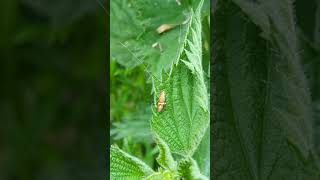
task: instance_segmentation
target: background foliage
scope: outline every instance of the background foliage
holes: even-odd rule
[[[319,118],[318,114],[319,70],[319,4],[315,1],[308,3],[300,1],[268,1],[228,0],[226,1],[217,1],[213,10],[213,43],[214,63],[213,67],[215,94],[215,119],[213,125],[213,160],[216,164],[213,168],[213,174],[216,179],[296,179],[300,180],[309,179],[314,180],[319,179],[319,128],[318,124]]]
[[[0,0],[0,79],[1,83],[0,94],[0,180],[34,180],[39,179],[58,180],[105,179],[106,122],[106,66],[107,62],[106,51],[106,23],[107,16],[103,10],[96,1],[88,0],[73,1],[69,0]]]

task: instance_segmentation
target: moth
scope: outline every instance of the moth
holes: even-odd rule
[[[162,111],[166,103],[165,100],[166,100],[165,97],[165,91],[161,91],[158,101],[157,106],[157,111],[160,112]]]

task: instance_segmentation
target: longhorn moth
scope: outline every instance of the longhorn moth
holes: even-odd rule
[[[157,106],[157,111],[160,112],[162,111],[166,103],[165,102],[165,92],[163,91],[161,91],[158,101]]]

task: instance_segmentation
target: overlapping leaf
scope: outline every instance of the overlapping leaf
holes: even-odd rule
[[[210,177],[210,162],[211,164],[210,157],[210,128],[208,128],[198,147],[193,156],[194,159],[197,163],[202,174],[208,177]]]
[[[209,114],[208,95],[204,79],[201,61],[202,55],[201,32],[200,12],[201,6],[199,7],[193,15],[190,29],[188,31],[188,37],[185,43],[184,51],[181,56],[182,60],[177,65],[173,67],[172,74],[169,75],[163,83],[157,86],[157,92],[164,91],[166,95],[166,104],[163,111],[154,114],[151,125],[154,132],[166,142],[172,152],[181,154],[187,156],[192,156],[199,144],[209,124]]]
[[[188,159],[183,159],[179,164],[179,168],[178,170],[181,176],[185,178],[185,179],[192,180],[208,180],[208,178],[200,173],[199,167],[198,166],[196,162],[191,158],[186,158]]]
[[[302,180],[306,179],[315,180],[319,178],[319,171],[314,150],[311,125],[312,119],[310,105],[310,95],[302,69],[298,52],[295,25],[294,21],[292,1],[267,1],[227,0],[218,2],[214,18],[214,51],[216,55],[214,69],[216,92],[216,112],[213,127],[214,143],[212,147],[214,160],[213,173],[215,179],[262,180],[295,179]]]
[[[188,3],[183,1],[180,6],[175,0],[164,1],[162,0],[149,1],[139,0],[120,0],[116,1],[111,1],[111,54],[118,62],[127,67],[134,67],[142,62],[153,75],[159,78],[163,70],[168,70],[179,58],[186,36],[186,31],[189,25],[188,21],[190,17]],[[165,24],[176,26],[172,29],[160,34],[156,31],[158,27]]]
[[[126,153],[115,146],[111,146],[110,153],[111,161],[110,159],[111,164],[110,169],[110,178],[116,180],[140,180],[154,173],[152,169],[143,162],[140,160]]]

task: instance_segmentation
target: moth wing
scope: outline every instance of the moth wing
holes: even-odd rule
[[[161,105],[160,103],[157,108],[157,111],[160,112],[162,111],[163,107],[162,103]]]

